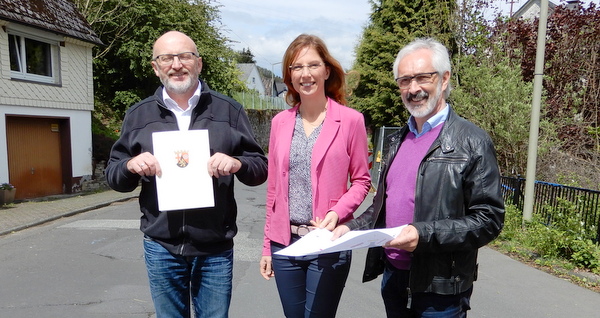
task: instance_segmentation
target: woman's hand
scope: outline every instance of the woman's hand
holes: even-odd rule
[[[270,280],[271,277],[274,277],[274,273],[272,269],[272,257],[270,256],[262,256],[261,260],[260,261],[260,272],[263,277],[267,280]]]
[[[322,220],[318,217],[314,220],[310,220],[311,226],[312,225],[319,228],[324,228],[330,231],[334,230],[339,220],[339,217],[335,211],[329,211],[326,215],[324,219]]]
[[[349,227],[345,225],[341,225],[337,227],[332,231],[333,233],[333,235],[331,239],[332,241],[335,240],[350,231]]]

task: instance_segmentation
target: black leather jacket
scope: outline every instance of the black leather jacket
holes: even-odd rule
[[[488,134],[450,109],[449,115],[438,137],[434,142],[419,167],[416,184],[414,221],[412,225],[419,231],[419,241],[416,249],[412,254],[410,281],[411,292],[431,292],[448,295],[461,293],[469,289],[476,279],[477,269],[477,250],[498,236],[503,226],[504,216],[504,204],[501,192],[500,176],[494,146]],[[386,179],[390,164],[394,159],[401,143],[408,131],[408,126],[388,137],[389,151],[382,163],[382,168],[376,195],[372,204],[361,216],[345,224],[353,230],[385,227]],[[363,280],[371,280],[381,273],[369,265],[381,265],[368,258],[377,257],[381,254],[371,250],[368,255],[367,266]]]

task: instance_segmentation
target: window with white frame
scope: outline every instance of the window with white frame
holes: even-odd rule
[[[29,36],[22,34],[9,32],[8,36],[10,59],[11,78],[47,83],[58,84],[60,83],[59,71],[58,42]]]

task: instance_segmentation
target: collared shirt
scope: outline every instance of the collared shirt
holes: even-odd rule
[[[198,86],[192,97],[188,101],[188,108],[184,110],[168,95],[166,88],[163,87],[163,100],[168,109],[174,113],[177,120],[178,126],[180,131],[188,131],[191,119],[191,115],[193,110],[196,106],[200,98],[201,84],[198,80]]]
[[[412,115],[408,121],[408,127],[410,131],[414,134],[417,139],[437,126],[445,122],[448,116],[449,112],[449,108],[450,106],[446,103],[446,107],[430,118],[423,125],[421,133],[418,133],[415,120]]]

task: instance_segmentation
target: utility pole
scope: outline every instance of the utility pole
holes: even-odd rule
[[[513,13],[513,4],[517,1],[513,0],[507,0],[507,3],[511,4],[510,5],[510,13],[509,17],[512,17]]]
[[[541,0],[538,30],[535,70],[534,71],[534,86],[532,106],[528,151],[526,178],[525,192],[523,216],[524,220],[529,221],[532,219],[535,190],[536,167],[539,129],[540,109],[542,90],[546,37],[548,6],[548,0]]]

